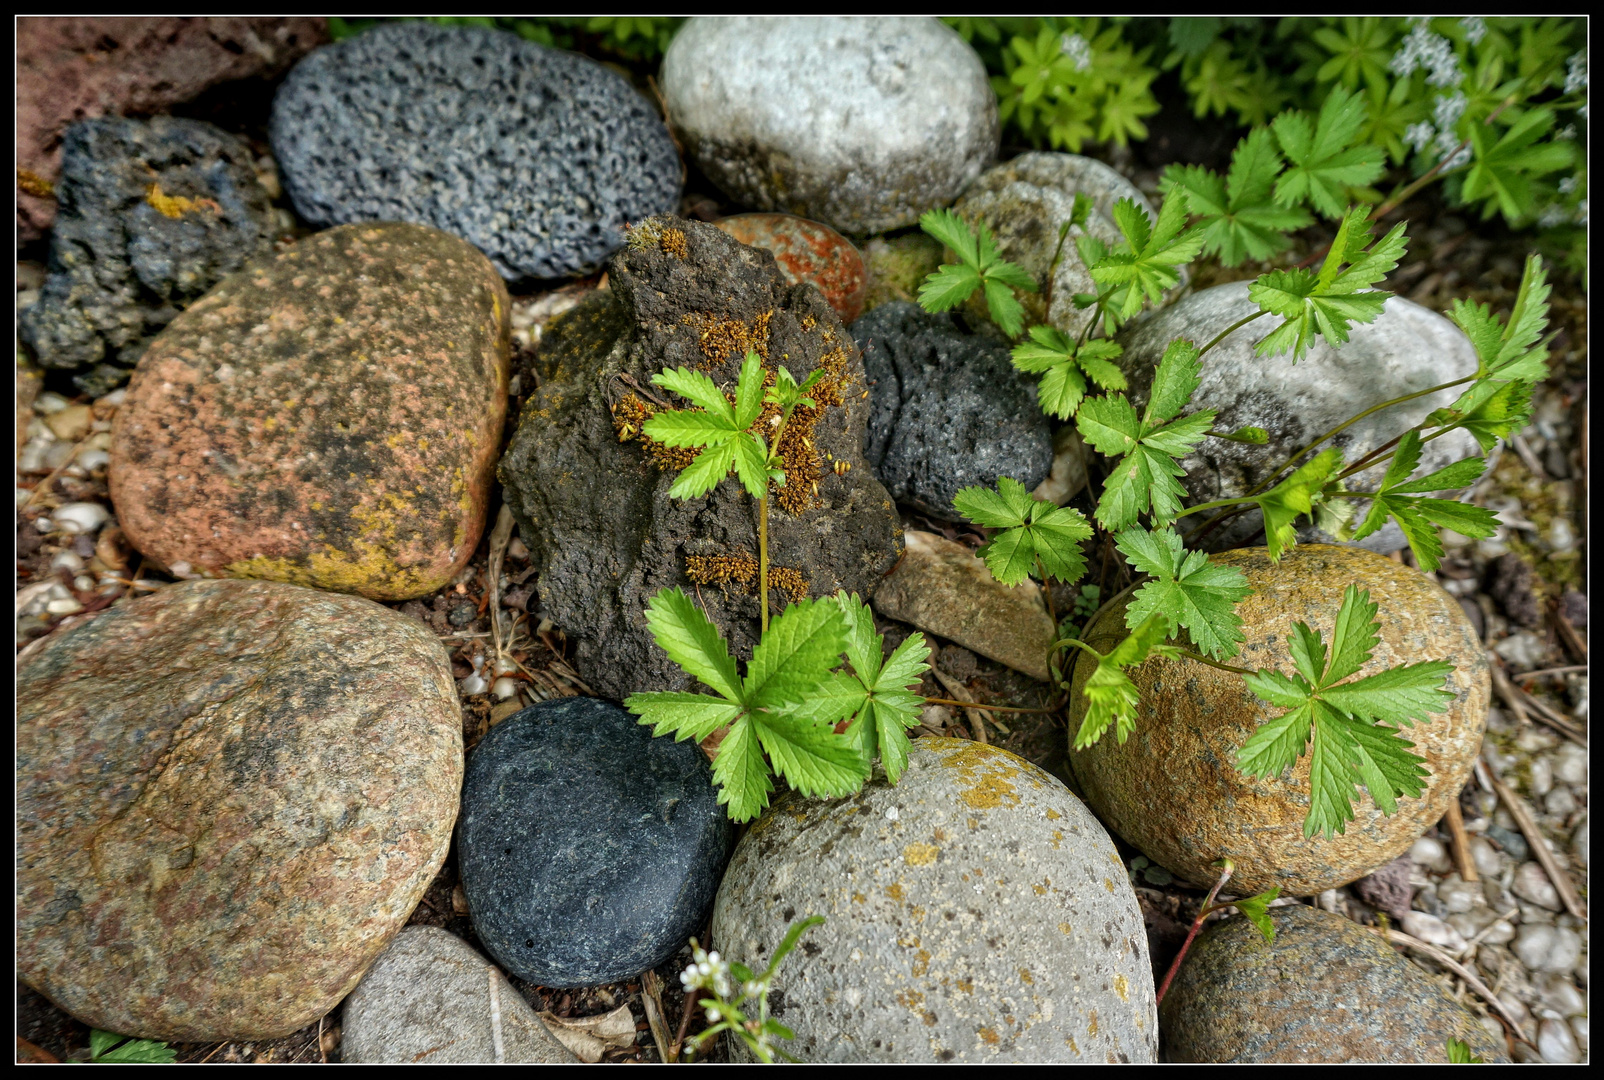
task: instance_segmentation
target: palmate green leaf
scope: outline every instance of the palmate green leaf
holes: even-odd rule
[[[736,430],[734,408],[709,376],[688,368],[682,367],[656,373],[650,378],[653,384],[680,395],[713,416],[724,421],[729,428]]]
[[[1455,1038],[1448,1038],[1446,1046],[1446,1055],[1448,1063],[1453,1064],[1485,1063],[1482,1059],[1474,1055],[1467,1043]]]
[[[776,708],[801,703],[828,678],[846,647],[847,631],[838,606],[830,600],[805,599],[790,604],[772,621],[753,652],[742,687],[742,700],[754,708]]]
[[[1012,287],[994,278],[989,273],[984,277],[983,286],[989,312],[993,321],[1009,337],[1017,336],[1023,328],[1024,316],[1024,309],[1014,295]]]
[[[1175,417],[1190,400],[1200,383],[1201,362],[1199,348],[1187,339],[1174,339],[1167,347],[1156,370],[1143,420],[1144,428],[1154,428]]]
[[[981,274],[968,264],[948,264],[941,267],[921,284],[918,296],[919,302],[926,312],[937,313],[951,309],[965,302],[982,284]]]
[[[735,449],[732,441],[704,449],[686,469],[682,470],[670,488],[669,494],[672,498],[683,499],[699,498],[714,490],[729,472],[735,462]]]
[[[1324,672],[1317,672],[1315,677],[1329,684],[1339,682],[1357,672],[1371,657],[1380,640],[1379,624],[1376,620],[1378,605],[1371,600],[1367,592],[1362,593],[1351,583],[1345,590],[1343,601],[1333,627],[1330,661]]]
[[[763,751],[749,717],[731,727],[724,738],[712,763],[712,773],[719,790],[717,801],[725,806],[729,817],[737,823],[754,819],[768,804],[768,796],[774,790],[768,765],[763,756]]]
[[[1531,383],[1523,381],[1500,382],[1484,380],[1472,385],[1449,409],[1435,410],[1427,420],[1431,424],[1465,429],[1475,438],[1484,453],[1490,452],[1499,440],[1524,428],[1532,416]]]
[[[979,271],[981,265],[976,234],[968,223],[949,209],[936,209],[925,212],[920,219],[921,229],[953,251],[963,263]]]
[[[177,1054],[166,1042],[144,1039],[133,1039],[97,1029],[91,1029],[91,1061],[97,1063],[130,1063],[171,1064],[176,1062]]]
[[[866,775],[856,747],[848,740],[836,736],[831,725],[808,722],[792,716],[765,712],[753,712],[744,726],[750,727],[778,773],[795,789],[806,795],[817,797],[839,797],[857,791]]]
[[[653,736],[673,735],[677,742],[688,738],[700,742],[722,727],[735,723],[745,712],[741,704],[697,693],[656,691],[632,693],[624,702],[627,710],[641,718],[641,722],[653,726]]]
[[[1327,482],[1342,462],[1341,449],[1330,448],[1301,466],[1284,480],[1256,498],[1264,519],[1267,547],[1270,558],[1275,561],[1296,544],[1295,519],[1301,515],[1310,515],[1316,500],[1320,497]]]
[[[1047,325],[1035,325],[1029,329],[1029,340],[1013,348],[1012,357],[1015,367],[1023,372],[1043,374],[1038,389],[1039,403],[1045,412],[1066,420],[1072,418],[1087,389],[1087,377],[1105,389],[1121,390],[1126,388],[1127,382],[1123,372],[1111,361],[1122,355],[1122,347],[1109,339],[1098,339],[1086,343],[1078,349],[1073,341],[1061,332]]]
[[[721,418],[705,411],[685,410],[662,410],[653,415],[643,427],[644,434],[656,441],[670,447],[697,447],[722,444],[731,441],[740,431]]]
[[[1470,336],[1479,358],[1478,377],[1536,382],[1547,377],[1547,349],[1538,343],[1547,325],[1549,286],[1546,280],[1546,271],[1539,256],[1533,254],[1528,257],[1509,322],[1506,326],[1486,305],[1456,299],[1449,316]],[[1457,402],[1453,408],[1463,409]]]
[[[742,695],[735,663],[718,629],[678,586],[658,592],[648,603],[645,619],[654,640],[679,667],[730,702],[742,702]]]
[[[1004,585],[1015,586],[1025,580],[1039,558],[1047,573],[1066,583],[1074,583],[1084,571],[1085,561],[1079,543],[1091,535],[1091,526],[1077,510],[1036,499],[1025,486],[1009,477],[999,477],[997,491],[978,486],[962,489],[954,499],[954,507],[973,523],[1003,530],[977,551],[994,577]]]
[[[1176,341],[1168,348],[1155,376],[1153,395],[1141,420],[1123,394],[1083,401],[1076,417],[1077,429],[1088,444],[1105,455],[1123,458],[1111,468],[1095,516],[1106,529],[1120,530],[1134,523],[1140,513],[1150,510],[1157,523],[1172,521],[1181,509],[1185,492],[1176,479],[1186,473],[1174,459],[1188,453],[1212,426],[1216,413],[1209,409],[1164,424],[1190,396],[1197,379],[1197,352],[1190,342]]]
[[[1337,86],[1328,94],[1317,118],[1311,121],[1307,113],[1290,110],[1276,117],[1270,124],[1287,162],[1287,169],[1275,184],[1274,200],[1288,207],[1305,201],[1326,217],[1340,216],[1346,188],[1371,184],[1381,175],[1385,165],[1384,153],[1377,147],[1356,142],[1366,119],[1365,102],[1360,96]]]
[[[1187,196],[1184,190],[1174,189],[1165,197],[1156,222],[1150,222],[1146,213],[1132,199],[1121,199],[1115,205],[1112,216],[1126,240],[1087,267],[1093,279],[1101,288],[1130,285],[1119,311],[1121,317],[1128,318],[1140,310],[1144,298],[1155,303],[1162,299],[1163,293],[1179,284],[1179,267],[1193,260],[1203,248],[1203,236],[1195,231],[1183,231],[1187,220]]]
[[[1426,719],[1429,714],[1443,712],[1455,695],[1441,688],[1454,666],[1444,661],[1431,661],[1392,668],[1375,675],[1334,686],[1329,681],[1321,693],[1323,698],[1337,708],[1366,720],[1380,720],[1411,727],[1414,721]]]
[[[765,393],[765,382],[761,359],[756,352],[748,350],[738,377],[733,423],[735,428],[744,431],[756,422],[763,409]],[[787,370],[785,378],[793,382]],[[783,371],[783,365],[776,365]]]
[[[879,756],[891,784],[896,784],[906,766],[910,750],[906,729],[919,725],[923,696],[909,692],[909,687],[918,683],[927,669],[930,650],[921,633],[913,633],[883,662],[884,637],[875,632],[872,611],[855,596],[843,593],[836,596],[848,633],[846,653],[853,669],[852,679],[860,699],[847,734],[856,740],[866,774],[873,758]]]
[[[1252,592],[1239,568],[1211,564],[1204,552],[1187,552],[1180,536],[1172,529],[1153,532],[1134,527],[1115,536],[1116,545],[1134,568],[1155,578],[1138,589],[1126,611],[1126,624],[1132,629],[1159,612],[1167,616],[1171,622],[1187,629],[1194,644],[1203,652],[1219,660],[1233,656],[1244,637],[1240,630],[1242,620],[1234,613],[1235,604]]]
[[[1274,886],[1269,890],[1251,897],[1234,901],[1233,906],[1258,929],[1266,942],[1273,942],[1275,935],[1275,928],[1268,914],[1269,906],[1280,894],[1280,886]]]
[[[1086,714],[1075,736],[1074,749],[1079,750],[1095,745],[1111,725],[1115,727],[1117,741],[1122,745],[1135,728],[1139,691],[1121,669],[1142,662],[1151,654],[1172,654],[1174,650],[1161,644],[1169,633],[1169,621],[1161,614],[1156,614],[1136,628],[1105,656],[1086,649],[1088,655],[1098,656],[1097,666],[1083,685],[1082,693],[1087,705]]]
[[[1193,227],[1202,237],[1204,253],[1218,255],[1223,265],[1236,266],[1249,258],[1267,259],[1291,246],[1288,234],[1309,225],[1314,218],[1300,207],[1279,205],[1270,194],[1283,163],[1269,129],[1261,126],[1240,141],[1233,154],[1231,167],[1226,179],[1202,166],[1169,166],[1160,190],[1178,189],[1186,193],[1191,213],[1200,217]]]
[[[1412,481],[1408,478],[1420,461],[1422,442],[1418,431],[1412,430],[1403,435],[1379,490],[1372,494],[1370,509],[1352,537],[1357,541],[1378,531],[1389,516],[1399,524],[1415,553],[1421,569],[1431,572],[1439,567],[1443,551],[1435,526],[1440,524],[1468,536],[1485,538],[1497,532],[1497,518],[1484,508],[1416,494],[1463,488],[1477,480],[1486,469],[1485,458],[1465,459]]]
[[[1467,202],[1485,198],[1484,220],[1500,210],[1511,224],[1529,216],[1536,208],[1531,178],[1570,168],[1575,162],[1577,150],[1568,142],[1556,140],[1538,143],[1557,120],[1553,110],[1539,107],[1522,110],[1511,126],[1494,141],[1494,129],[1484,124],[1471,124],[1470,135],[1473,160],[1461,187],[1461,197]]]

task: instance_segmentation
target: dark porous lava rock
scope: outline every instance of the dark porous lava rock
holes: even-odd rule
[[[1482,1060],[1507,1062],[1502,1041],[1493,1037],[1476,1017],[1440,985],[1370,931],[1338,915],[1301,905],[1289,905],[1270,910],[1276,938],[1268,944],[1249,921],[1237,916],[1211,927],[1194,945],[1158,1010],[1167,1060],[1174,1062],[1269,1064],[1340,1063],[1446,1063],[1448,1040],[1461,1040]]]
[[[47,184],[56,179],[64,131],[76,121],[111,114],[155,115],[225,83],[241,89],[277,74],[309,50],[327,40],[325,18],[229,17],[43,17],[19,19],[16,25],[17,161],[19,171]],[[40,183],[19,184],[17,217],[19,240],[35,240],[49,229],[57,211],[57,200],[46,195]]]
[[[267,582],[191,580],[127,603],[34,645],[18,672],[17,773],[18,976],[84,1023],[120,1034],[183,1042],[281,1038],[326,1014],[348,993],[406,920],[446,858],[462,777],[461,715],[447,656],[432,634],[409,618],[362,599]]]
[[[277,580],[391,601],[426,595],[445,585],[469,560],[480,537],[505,415],[510,325],[506,287],[484,256],[463,241],[427,227],[390,223],[337,228],[308,237],[270,260],[256,263],[225,280],[170,324],[144,354],[114,423],[109,482],[121,526],[136,548],[175,570]]]
[[[964,334],[950,314],[928,314],[912,302],[891,302],[878,307],[852,325],[851,332],[862,352],[873,404],[868,427],[867,455],[876,474],[895,498],[943,520],[961,520],[951,502],[960,489],[973,485],[994,487],[999,476],[1009,476],[1032,490],[1046,478],[1054,460],[1050,422],[1038,405],[1035,383],[1013,367],[1007,342],[993,336]]]
[[[505,495],[537,564],[540,608],[575,641],[581,674],[601,695],[620,700],[633,691],[688,688],[693,683],[651,639],[644,617],[647,603],[659,590],[677,585],[696,592],[739,656],[748,656],[759,635],[757,504],[731,476],[706,497],[671,500],[668,489],[695,454],[643,440],[640,426],[670,398],[650,378],[668,367],[705,371],[719,385],[732,388],[747,350],[784,367],[800,382],[821,366],[827,375],[811,394],[817,405],[798,409],[780,440],[786,485],[769,489],[770,597],[776,610],[788,597],[825,596],[841,589],[867,596],[901,554],[901,532],[894,505],[863,460],[863,431],[870,404],[857,350],[827,303],[812,285],[788,285],[769,251],[745,246],[710,224],[655,217],[635,228],[631,245],[611,262],[610,286],[549,325],[540,347],[541,388],[526,404],[500,469]]]
[[[285,188],[301,216],[318,225],[373,221],[408,221],[436,226],[476,244],[507,279],[549,278],[592,271],[623,242],[622,226],[678,206],[683,169],[671,136],[651,105],[621,77],[594,61],[502,32],[415,22],[386,24],[312,54],[290,73],[275,99],[270,136]]]
[[[38,302],[20,312],[20,335],[45,368],[99,368],[77,380],[84,391],[101,396],[125,377],[154,333],[229,273],[270,250],[273,228],[269,195],[256,178],[249,149],[236,137],[201,121],[158,117],[149,121],[109,118],[83,121],[67,130],[61,176],[57,184],[58,212],[51,238],[50,272]]]
[[[658,738],[617,705],[590,697],[533,705],[496,726],[475,746],[465,775],[458,845],[461,877],[475,931],[488,952],[512,974],[541,985],[567,987],[596,985],[634,976],[668,959],[703,925],[728,856],[732,828],[717,801],[709,762],[695,742]]]

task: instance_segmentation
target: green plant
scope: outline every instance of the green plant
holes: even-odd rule
[[[1189,928],[1188,934],[1166,972],[1156,994],[1157,1002],[1161,1003],[1192,944],[1209,915],[1235,908],[1257,928],[1267,943],[1274,940],[1275,928],[1267,913],[1271,903],[1279,897],[1279,885],[1252,897],[1219,903],[1215,902],[1220,892],[1233,875],[1235,867],[1231,859],[1227,857],[1215,861],[1214,865],[1222,868],[1221,875],[1209,892]]]
[[[177,1053],[164,1042],[132,1038],[93,1028],[90,1033],[90,1063],[141,1063],[170,1064],[176,1061]]]
[[[812,916],[792,924],[763,973],[755,974],[742,963],[723,960],[716,951],[706,952],[692,938],[693,962],[680,976],[687,994],[701,989],[711,991],[712,997],[698,1000],[711,1025],[690,1040],[690,1049],[699,1053],[721,1033],[728,1032],[741,1039],[760,1061],[773,1064],[776,1054],[792,1062],[798,1060],[778,1048],[777,1039],[794,1039],[794,1032],[770,1015],[769,994],[781,963],[794,949],[806,931],[827,921],[821,916]]]
[[[959,263],[944,265],[920,286],[919,301],[927,311],[938,312],[948,310],[963,303],[978,290],[983,290],[992,319],[1011,336],[1019,333],[1023,325],[1024,311],[1011,290],[1017,288],[1034,293],[1037,287],[1034,278],[1017,265],[999,258],[993,237],[984,224],[973,230],[957,215],[947,210],[932,210],[921,216],[920,223],[923,230],[949,247],[959,258]]]
[[[1447,1041],[1446,1048],[1448,1062],[1453,1064],[1474,1063],[1485,1063],[1484,1060],[1474,1055],[1468,1045],[1460,1040],[1451,1038]]]

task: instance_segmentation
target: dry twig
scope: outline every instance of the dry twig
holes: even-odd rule
[[[929,669],[954,698],[960,702],[973,703],[973,697],[965,687],[933,664]],[[965,704],[963,707],[976,741],[982,744],[988,744],[984,721],[985,717],[981,710],[972,704]]]
[[[1534,1045],[1514,1015],[1482,980],[1472,971],[1438,948],[1400,931],[1379,927],[1370,927],[1370,932],[1380,935],[1390,942],[1402,945],[1421,953],[1444,967],[1461,979],[1496,1012],[1503,1021],[1509,1025],[1519,1039],[1529,1045]]]
[[[1503,802],[1516,822],[1532,853],[1554,885],[1564,907],[1575,918],[1585,920],[1586,915],[1569,877],[1550,850],[1529,808],[1497,775],[1490,763],[1483,758],[1482,762],[1493,791]]]

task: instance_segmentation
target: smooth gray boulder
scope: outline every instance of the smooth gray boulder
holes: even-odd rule
[[[1158,211],[1140,191],[1113,167],[1090,157],[1058,152],[1028,152],[988,170],[969,186],[952,209],[971,224],[984,222],[996,238],[1000,257],[1021,266],[1038,281],[1038,293],[1016,293],[1026,312],[1026,326],[1045,322],[1071,336],[1078,335],[1091,317],[1091,309],[1076,309],[1073,295],[1098,291],[1077,249],[1075,240],[1084,233],[1111,245],[1124,239],[1113,219],[1113,208],[1120,199],[1130,198],[1155,221]],[[1059,252],[1059,229],[1072,218],[1076,194],[1086,194],[1094,206],[1084,227],[1073,227]],[[963,309],[973,319],[989,318],[984,297],[979,291]],[[1059,256],[1050,291],[1046,286],[1056,252]],[[1183,267],[1181,284],[1189,278]]]
[[[935,18],[828,17],[694,18],[680,30],[664,58],[661,81],[668,114],[688,155],[731,197],[756,209],[790,212],[859,235],[912,225],[925,210],[950,203],[993,160],[999,141],[997,102],[980,58],[959,35]]]
[[[1115,846],[1095,817],[1057,778],[1005,750],[957,739],[924,738],[914,741],[908,769],[894,788],[879,774],[855,796],[830,802],[785,795],[747,832],[734,854],[715,903],[711,935],[723,954],[760,970],[793,921],[817,914],[826,918],[785,961],[775,983],[776,1016],[797,1034],[781,1048],[809,1062],[1153,1062],[1158,1038],[1154,987],[1142,914]]]
[[[1268,446],[1256,446],[1209,438],[1179,462],[1188,471],[1183,481],[1192,504],[1245,495],[1297,450],[1354,415],[1381,402],[1473,375],[1478,366],[1474,347],[1464,333],[1445,317],[1405,298],[1392,297],[1373,324],[1353,324],[1349,341],[1337,348],[1319,339],[1296,364],[1290,353],[1260,358],[1253,347],[1284,320],[1269,314],[1232,333],[1204,358],[1200,386],[1184,412],[1216,409],[1215,429],[1226,432],[1253,425],[1268,431]],[[1186,337],[1202,347],[1230,325],[1259,310],[1248,295],[1249,282],[1241,281],[1197,292],[1123,331],[1117,338],[1126,351],[1118,361],[1131,381],[1130,399],[1139,409],[1145,405],[1154,370],[1170,340]],[[1462,388],[1453,388],[1381,410],[1346,429],[1325,445],[1341,448],[1346,461],[1353,462],[1456,399]],[[1462,429],[1425,444],[1418,475],[1482,453],[1472,436]],[[1211,551],[1249,544],[1262,529],[1262,518],[1255,508],[1212,532],[1203,543]],[[1385,554],[1406,546],[1401,531],[1391,522],[1361,545]],[[1386,470],[1377,466],[1348,479],[1350,490],[1374,490]],[[1300,540],[1327,543],[1339,540],[1300,519]],[[1353,522],[1361,520],[1368,501],[1358,501]]]
[[[344,1063],[468,1064],[497,1063],[577,1064],[575,1054],[559,1043],[501,971],[461,939],[438,927],[409,926],[395,938],[345,1002],[341,1052]]]

